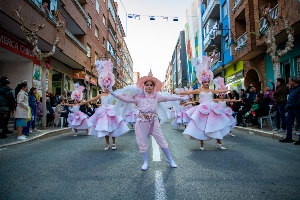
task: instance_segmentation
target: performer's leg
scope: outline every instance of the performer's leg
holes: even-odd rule
[[[116,148],[116,143],[115,145],[116,137],[112,137],[113,144],[112,145],[112,150],[115,150]]]
[[[143,170],[147,170],[148,166],[148,136],[149,122],[144,122],[138,121],[137,123],[136,121],[135,128],[136,136],[136,140],[140,149],[142,156],[144,162],[141,169]]]
[[[222,146],[222,142],[221,139],[217,139],[217,147],[223,150],[227,149],[226,148]]]
[[[202,140],[200,140],[200,150],[204,150],[204,141]]]
[[[104,150],[108,150],[110,147],[109,140],[109,136],[105,136],[106,144],[105,148],[104,149]]]

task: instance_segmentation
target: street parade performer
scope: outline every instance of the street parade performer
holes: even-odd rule
[[[79,102],[82,100],[83,96],[83,94],[84,86],[78,86],[77,89],[72,92],[71,97],[71,98],[74,102],[73,104],[69,104],[65,103],[64,105],[67,106],[72,106],[73,108],[73,113],[71,113],[69,114],[67,119],[69,126],[70,127],[71,127],[73,132],[75,132],[75,135],[73,136],[77,136],[77,133],[81,133],[85,132],[88,133],[88,129],[92,126],[91,122],[89,121],[87,115],[80,111],[79,110],[81,105],[85,104],[85,102]]]
[[[135,89],[131,93],[129,92],[116,91],[114,92],[110,89],[111,94],[121,101],[124,101],[124,106],[127,103],[136,103],[139,111],[139,114],[135,124],[136,139],[144,162],[141,169],[146,171],[148,167],[148,138],[152,135],[166,156],[167,160],[171,167],[176,168],[177,166],[171,156],[168,148],[168,144],[164,138],[162,132],[159,121],[163,122],[167,119],[162,115],[167,115],[167,108],[162,106],[164,105],[160,103],[162,102],[181,100],[187,100],[187,97],[180,97],[176,95],[164,95],[158,92],[162,89],[162,84],[157,78],[153,77],[151,70],[147,76],[141,77],[136,84],[137,87],[132,86],[130,87]],[[126,91],[126,88],[122,89]],[[123,111],[126,112],[126,109]]]
[[[176,94],[181,95],[199,94],[199,103],[201,104],[190,109],[186,113],[190,118],[190,122],[183,133],[186,136],[190,139],[196,140],[200,140],[200,149],[204,151],[204,140],[213,139],[217,139],[217,146],[221,149],[227,149],[223,147],[221,141],[225,135],[229,133],[227,130],[231,123],[229,118],[223,113],[224,108],[213,100],[213,95],[215,94],[228,92],[228,89],[222,90],[213,90],[209,89],[210,84],[213,79],[213,75],[212,71],[208,68],[209,57],[203,56],[203,61],[200,63],[199,59],[194,65],[196,66],[196,74],[198,81],[202,83],[202,88],[197,89],[193,91],[180,92]]]
[[[116,149],[116,137],[120,136],[129,131],[130,130],[123,120],[123,118],[115,113],[114,105],[111,104],[112,100],[108,87],[112,87],[115,83],[115,77],[113,73],[113,65],[111,60],[102,61],[98,60],[95,64],[98,72],[98,82],[104,92],[98,95],[94,98],[87,101],[88,102],[93,102],[101,98],[101,105],[89,119],[93,125],[89,132],[89,134],[100,138],[105,137],[106,141],[106,145],[104,150],[108,150],[110,147],[109,137],[112,137],[112,145],[111,149],[114,150]]]

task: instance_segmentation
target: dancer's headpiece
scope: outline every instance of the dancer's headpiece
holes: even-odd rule
[[[72,100],[81,101],[83,97],[83,90],[86,88],[83,86],[78,86],[77,89],[72,92],[71,97]]]
[[[155,86],[156,92],[160,91],[162,87],[162,85],[161,81],[154,77],[153,76],[151,69],[150,68],[150,73],[149,71],[148,76],[146,76],[139,78],[136,84],[137,86],[138,87],[142,89],[144,89],[144,83],[148,81],[152,81],[153,82]]]
[[[202,58],[202,62],[197,58],[196,58],[192,61],[194,62],[193,65],[195,66],[196,70],[196,76],[199,82],[200,81],[202,82],[207,81],[212,81],[213,79],[213,73],[210,69],[208,65],[208,64],[210,61],[211,60],[210,57],[204,56]]]
[[[95,62],[97,73],[98,71],[98,82],[103,91],[104,89],[104,87],[113,86],[115,83],[115,77],[113,73],[113,63],[110,61],[112,60],[98,60]]]

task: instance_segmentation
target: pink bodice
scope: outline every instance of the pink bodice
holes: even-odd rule
[[[135,96],[134,98],[122,95],[120,95],[114,94],[115,97],[125,102],[132,103],[136,103],[138,107],[138,110],[143,113],[149,112],[156,113],[156,110],[158,103],[163,102],[169,101],[173,101],[180,100],[181,97],[175,95],[163,96],[159,94],[152,94],[150,95],[146,94],[142,94],[138,96]]]

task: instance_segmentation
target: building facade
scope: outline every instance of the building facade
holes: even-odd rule
[[[0,21],[1,27],[0,34],[0,74],[9,77],[13,89],[23,79],[28,80],[29,87],[33,86],[41,90],[41,67],[38,60],[29,54],[33,48],[26,40],[24,34],[20,28],[21,24],[15,12],[15,8],[22,8],[19,12],[24,21],[25,27],[30,30],[38,24],[45,24],[45,27],[38,32],[39,40],[39,48],[43,51],[48,51],[52,49],[52,44],[55,39],[56,33],[56,19],[54,15],[55,10],[60,10],[60,19],[65,23],[60,32],[61,39],[54,55],[49,58],[46,62],[48,67],[47,76],[48,91],[60,95],[64,91],[69,90],[73,90],[73,83],[78,82],[82,85],[91,87],[89,97],[97,95],[99,91],[97,84],[97,73],[93,69],[95,61],[99,59],[111,59],[114,65],[114,71],[117,81],[116,88],[122,87],[123,73],[124,63],[122,58],[123,52],[123,47],[122,45],[125,34],[117,12],[118,5],[111,0],[35,0],[13,1],[5,0],[1,2]],[[42,5],[43,2],[47,2],[49,6],[46,10]]]
[[[138,72],[133,72],[133,84],[136,84],[138,80],[140,77],[140,73]]]
[[[171,61],[172,67],[172,90],[174,90],[176,88],[182,88],[188,86],[188,82],[189,84],[187,77],[188,77],[187,72],[187,66],[186,68],[187,60],[186,50],[185,39],[185,33],[186,32],[182,31],[180,33],[174,49]]]
[[[132,58],[128,49],[126,42],[124,40],[123,45],[123,55],[122,57],[124,65],[123,70],[124,77],[123,79],[123,83],[126,85],[130,85],[134,83],[133,80],[133,63]]]
[[[165,78],[163,82],[163,86],[162,91],[165,92],[171,92],[172,90],[172,63],[170,62],[167,68]]]

